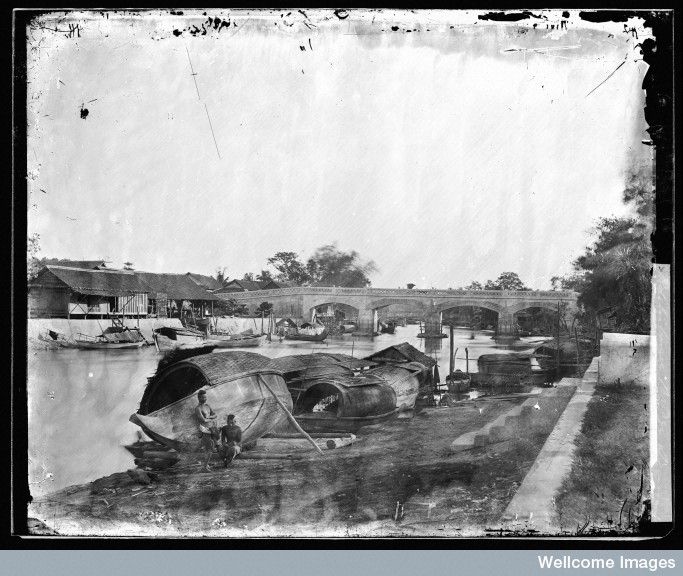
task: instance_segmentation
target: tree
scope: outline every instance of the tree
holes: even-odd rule
[[[249,273],[245,273],[242,279],[242,280],[254,282],[255,281],[254,276],[254,275],[255,274],[247,272]]]
[[[468,290],[482,290],[483,288],[482,284],[480,282],[476,281],[472,281],[471,283],[463,288],[461,289]]]
[[[227,281],[228,277],[228,276],[225,275],[226,267],[219,267],[217,268],[216,269],[216,280],[222,285]]]
[[[279,252],[267,260],[269,264],[273,266],[278,272],[276,279],[280,281],[291,282],[297,285],[303,285],[310,281],[311,279],[304,265],[299,259],[298,253],[290,252]]]
[[[268,282],[272,280],[273,280],[271,273],[267,270],[261,270],[261,272],[256,276],[256,280],[259,282]]]
[[[488,280],[484,288],[487,290],[528,290],[517,274],[514,272],[502,272],[495,281]]]
[[[266,316],[268,316],[272,311],[274,307],[272,303],[266,302],[262,302],[255,310],[256,315],[261,315],[262,313]]]
[[[133,263],[131,262],[124,262],[124,270],[133,270]]]
[[[364,262],[360,259],[360,255],[355,251],[347,252],[340,251],[335,243],[320,247],[308,261],[306,266],[306,270],[314,282],[319,285],[326,286],[355,287],[366,287],[372,284],[368,276],[377,271],[376,265],[373,261]]]
[[[218,301],[213,305],[220,309],[221,313],[229,315],[244,315],[248,314],[248,308],[246,305],[239,303],[233,299],[227,299]]]
[[[35,233],[27,237],[27,278],[29,282],[36,277],[42,266],[41,260],[37,258],[37,255],[40,250],[40,234]]]
[[[586,249],[586,253],[576,259],[573,264],[576,272],[584,274],[579,303],[595,316],[600,309],[612,306],[615,310],[618,329],[622,331],[648,331],[650,326],[650,313],[651,291],[650,280],[651,254],[647,232],[647,226],[633,218],[599,218],[593,232],[596,239],[594,244]]]

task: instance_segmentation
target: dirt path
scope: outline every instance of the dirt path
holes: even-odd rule
[[[462,403],[452,408],[423,408],[411,419],[400,419],[361,430],[356,444],[328,451],[323,458],[310,451],[303,460],[236,460],[229,469],[217,468],[212,473],[200,473],[196,457],[158,474],[158,480],[146,487],[133,482],[125,472],[54,493],[30,506],[29,514],[61,534],[104,534],[246,536],[377,536],[427,534],[450,536],[481,534],[498,519],[533,462],[549,431],[453,455],[448,452],[451,441],[461,434],[480,428],[528,398],[524,397],[500,399],[492,398]],[[266,451],[268,440],[260,440],[258,450]]]

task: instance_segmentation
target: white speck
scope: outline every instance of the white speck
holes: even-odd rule
[[[91,372],[87,375],[91,378],[93,377],[93,373]]]

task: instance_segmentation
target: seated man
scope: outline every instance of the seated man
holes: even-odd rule
[[[236,425],[234,415],[231,414],[227,416],[227,424],[221,428],[221,444],[218,449],[219,455],[223,461],[226,468],[232,462],[235,456],[241,453],[242,447],[242,431],[240,427]]]

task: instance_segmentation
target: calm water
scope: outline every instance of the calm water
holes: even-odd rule
[[[136,411],[148,377],[153,374],[160,356],[153,347],[136,350],[106,351],[88,350],[66,350],[30,352],[28,362],[29,476],[31,492],[34,497],[71,485],[87,482],[106,475],[133,467],[132,457],[121,445],[136,441],[139,428],[127,420]],[[419,326],[409,325],[398,329],[394,335],[384,334],[374,338],[354,338],[348,334],[317,344],[274,341],[249,350],[269,357],[325,351],[352,354],[356,357],[363,357],[396,343],[408,342],[425,353],[437,359],[442,379],[447,375],[449,367],[449,339],[418,339]],[[482,354],[491,352],[497,347],[489,332],[476,332],[473,340],[469,330],[455,329],[453,347],[458,349],[454,367],[465,371],[465,347],[469,352],[469,370],[476,373],[476,359]],[[522,350],[538,338],[525,338],[517,344]]]

